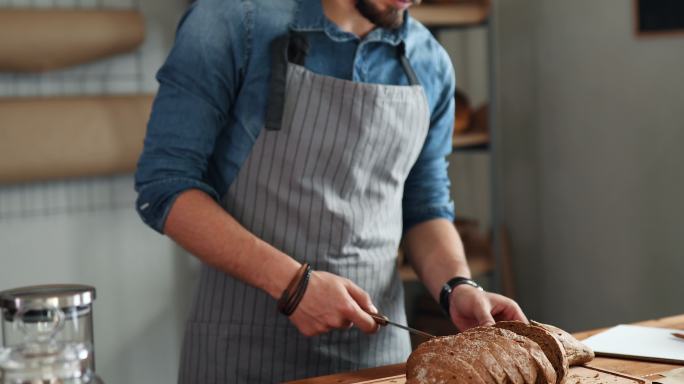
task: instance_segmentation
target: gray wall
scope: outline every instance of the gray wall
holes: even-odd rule
[[[135,196],[132,177],[128,174],[117,177],[38,183],[0,187],[0,290],[27,285],[51,283],[80,283],[96,285],[98,294],[94,307],[97,371],[107,383],[176,383],[181,336],[190,295],[196,281],[197,263],[172,245],[170,241],[144,226],[133,209]],[[100,6],[120,8],[140,7],[146,17],[146,41],[139,53],[142,61],[143,82],[137,85],[131,71],[136,68],[136,54],[128,54],[96,63],[37,76],[31,75],[0,74],[0,96],[25,96],[135,92],[156,92],[154,76],[172,42],[175,25],[186,1],[128,0],[0,0],[0,7],[93,7]]]
[[[521,301],[533,317],[556,323],[573,330],[684,312],[680,271],[684,270],[684,238],[681,220],[684,215],[684,171],[684,152],[679,148],[684,141],[683,98],[684,37],[636,38],[633,32],[632,2],[627,0],[539,0],[531,1],[501,2],[500,22],[502,127],[505,133],[504,144],[505,201],[508,221],[513,233]]]

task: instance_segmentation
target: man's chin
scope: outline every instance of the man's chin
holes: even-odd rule
[[[404,12],[406,8],[402,9],[393,6],[389,9],[382,11],[378,9],[368,0],[356,0],[356,9],[367,19],[376,26],[387,29],[398,29],[403,25],[404,19]]]

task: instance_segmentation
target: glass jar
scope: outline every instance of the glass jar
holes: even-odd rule
[[[40,350],[18,346],[11,348],[0,349],[0,384],[103,384],[99,377],[88,368],[90,352],[83,343],[69,343],[57,342],[52,348]]]
[[[13,331],[22,335],[21,342],[8,348],[0,349],[0,384],[101,384],[101,381],[90,367],[93,360],[92,355],[92,346],[86,343],[60,340],[60,336],[67,324],[67,316],[56,303],[31,303],[23,302],[16,310],[12,317]]]
[[[87,359],[88,367],[91,371],[95,371],[93,324],[93,317],[92,304],[95,298],[96,292],[95,287],[84,285],[45,285],[24,287],[0,292],[0,307],[2,311],[2,323],[3,345],[6,349],[26,345],[27,335],[44,334],[46,327],[52,329],[56,317],[60,317],[59,328],[51,337],[55,341],[73,345],[81,344],[89,351]]]

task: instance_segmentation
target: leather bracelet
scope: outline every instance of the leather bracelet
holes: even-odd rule
[[[290,316],[295,311],[302,299],[306,291],[311,276],[312,270],[311,266],[307,266],[307,268],[297,288],[297,290],[286,307],[283,312],[286,316]]]
[[[295,291],[306,271],[309,264],[304,262],[299,269],[286,288],[283,292],[277,304],[278,310],[282,313],[292,299],[296,291]]]
[[[441,289],[439,299],[439,303],[443,311],[450,317],[450,302],[449,297],[454,288],[460,285],[469,285],[483,291],[485,290],[473,280],[469,278],[463,277],[454,277],[446,282]]]
[[[285,315],[290,316],[294,312],[305,293],[312,270],[311,266],[307,263],[304,263],[300,269],[288,286],[281,297],[278,301],[278,311]]]

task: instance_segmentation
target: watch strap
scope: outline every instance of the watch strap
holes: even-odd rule
[[[483,290],[483,288],[473,280],[469,278],[463,277],[454,277],[446,282],[441,289],[439,299],[439,303],[443,311],[450,317],[450,302],[449,298],[454,288],[460,285],[469,285],[480,290]]]

